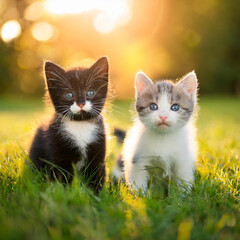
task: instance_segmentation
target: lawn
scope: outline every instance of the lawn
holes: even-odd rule
[[[121,150],[121,146],[113,136],[109,141],[108,156],[106,160],[108,168],[108,177],[104,188],[98,197],[94,196],[89,189],[85,188],[77,176],[71,186],[63,186],[57,182],[53,183],[44,181],[41,174],[30,171],[29,167],[24,167],[24,161],[28,160],[27,151],[36,126],[39,122],[45,120],[42,116],[48,112],[40,102],[33,100],[18,100],[0,99],[0,239],[54,239],[58,240],[65,239],[148,239],[177,239],[181,240],[188,239],[240,239],[240,171],[240,99],[222,96],[223,97],[201,97],[199,117],[197,121],[199,152],[195,184],[192,193],[182,192],[174,186],[169,186],[168,197],[160,192],[151,191],[148,197],[139,197],[131,194],[123,184],[115,187],[111,180],[111,168],[114,160]],[[113,104],[112,113],[106,113],[110,127],[117,126],[127,129],[131,124],[131,119],[134,114],[132,102],[116,100]]]

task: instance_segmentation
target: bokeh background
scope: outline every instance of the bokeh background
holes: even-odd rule
[[[129,98],[133,96],[133,85],[135,73],[141,69],[150,77],[154,79],[171,78],[175,79],[195,69],[200,81],[200,94],[225,94],[240,95],[240,29],[239,25],[240,19],[238,1],[200,0],[187,0],[183,1],[165,0],[49,0],[42,1],[23,0],[0,0],[0,96],[15,96],[38,97],[42,95],[44,90],[42,75],[42,65],[44,60],[51,60],[65,67],[70,66],[86,65],[105,54],[109,57],[111,73],[111,82],[118,98]]]
[[[109,240],[124,239],[149,239],[178,240],[201,239],[240,240],[240,234],[240,82],[240,25],[239,0],[44,0],[40,1],[24,0],[0,0],[0,239],[14,240],[19,239],[50,240],[77,239]],[[83,184],[77,175],[71,187],[43,180],[43,176],[27,167],[25,163],[29,163],[28,151],[37,127],[51,116],[51,109],[46,108],[42,100],[44,93],[44,84],[42,72],[43,60],[51,60],[65,67],[90,64],[102,55],[107,55],[110,61],[111,81],[117,100],[109,101],[104,112],[105,121],[110,127],[106,161],[108,177],[99,198],[95,198]],[[199,151],[197,163],[196,180],[192,191],[183,191],[168,182],[169,195],[165,198],[162,189],[150,190],[148,197],[133,196],[124,185],[114,187],[111,175],[114,163],[121,152],[122,145],[111,134],[114,127],[129,128],[136,113],[133,108],[134,97],[134,77],[139,68],[153,79],[177,78],[195,69],[200,82],[199,116],[196,122]]]

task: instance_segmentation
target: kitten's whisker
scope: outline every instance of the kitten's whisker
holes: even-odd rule
[[[70,84],[67,78],[65,77],[56,70],[56,71],[62,78],[63,79],[68,83]]]
[[[103,108],[103,110],[106,110],[114,112],[123,116],[126,116],[126,114],[124,114],[121,112],[115,109],[114,110],[114,105],[112,106],[106,106],[106,104]],[[97,105],[96,107],[98,107]]]
[[[92,114],[96,117],[101,113],[95,109],[92,108],[91,111],[92,109]]]
[[[94,76],[99,73],[99,72],[103,70],[103,66],[99,66],[101,67],[97,66],[92,73],[93,73],[93,77]],[[96,73],[96,71],[97,71],[97,72]]]
[[[99,111],[99,114],[102,110],[103,113],[107,113],[105,114],[111,117],[115,119],[114,120],[118,121],[117,120],[117,117],[115,116],[113,112],[111,112],[111,109],[108,109],[104,107],[103,109],[99,107],[95,106],[94,105],[95,110]]]
[[[71,114],[70,110],[68,108],[67,110],[63,116],[61,120],[61,125],[65,119],[69,114],[70,113]]]
[[[71,83],[66,83],[63,79],[59,78],[60,79],[48,78],[48,81],[54,81],[58,82],[64,86],[68,87],[66,88],[65,89],[72,89],[71,85],[69,84]],[[53,88],[55,87],[51,87],[49,88]],[[64,89],[63,87],[60,88]]]
[[[103,74],[99,75],[98,75],[90,79],[90,80],[86,83],[90,85],[92,82],[103,81],[105,81],[105,78],[107,81],[108,77],[109,76],[103,76]],[[99,80],[95,80],[98,79],[99,78]],[[109,73],[104,73],[107,74]]]
[[[65,83],[65,85],[69,87],[70,89],[71,87],[71,85],[69,81],[62,75],[57,71],[55,71],[59,74],[54,73],[56,72],[50,71],[45,71],[51,73],[52,74],[58,78],[63,82]]]
[[[97,73],[89,79],[89,81],[97,77],[102,78],[107,78],[108,76],[108,72],[104,73],[97,75],[99,73]],[[105,75],[106,75],[106,76],[105,77]]]
[[[89,76],[86,82],[88,83],[89,79],[93,78],[93,76],[94,78],[96,74],[95,74],[98,68],[98,67],[94,69]]]
[[[61,109],[65,110],[64,109],[70,110],[69,109],[69,107],[67,106],[54,106],[55,108],[60,110]]]
[[[98,79],[98,77],[95,78],[95,79],[88,83],[88,88],[90,90],[92,89],[90,88],[89,87],[89,86],[93,86],[94,88],[94,85],[98,82],[104,82],[105,84],[106,81],[102,79]],[[106,79],[107,79],[107,78],[106,77]]]
[[[116,108],[122,111],[123,109],[124,111],[124,108],[117,106],[113,104],[110,105],[114,108]]]
[[[70,107],[67,105],[53,105],[56,107]]]
[[[66,115],[64,114],[69,112],[69,109],[64,110],[62,113],[62,114]]]
[[[106,83],[99,87],[97,91],[94,93],[97,94],[99,90],[109,84],[107,83],[109,82]]]
[[[104,99],[95,100],[91,100],[92,103],[96,103],[101,102],[99,103],[106,102],[106,98],[102,98]]]
[[[94,73],[94,76],[92,73],[91,75],[87,80],[87,84],[91,83],[93,80],[94,79],[99,78],[97,77],[101,78],[101,76],[105,76],[104,75],[109,73],[107,72],[108,73],[103,73],[99,75],[97,75],[103,68],[104,67],[100,68],[98,72]]]

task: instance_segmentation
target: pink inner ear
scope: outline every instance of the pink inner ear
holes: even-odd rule
[[[184,83],[182,88],[192,97],[195,92],[196,86],[195,87],[195,82],[191,80],[189,81],[188,79],[188,82]]]
[[[136,89],[138,95],[142,93],[147,86],[153,82],[144,74],[145,73],[140,72],[138,74],[137,72],[136,79],[136,83],[135,81]]]
[[[194,92],[194,87],[192,85],[191,87],[189,86],[188,90],[187,90],[190,95],[192,96]]]
[[[188,75],[184,77],[178,84],[179,87],[183,89],[183,91],[185,91],[191,98],[195,94],[197,86],[197,78],[194,72],[190,72],[192,73],[186,74]]]
[[[191,97],[192,96],[193,96],[195,92],[196,88],[196,83],[195,79],[193,80],[191,80],[190,84],[189,82],[188,90],[187,90]]]
[[[138,92],[140,92],[141,93],[144,89],[146,86],[147,85],[143,83],[142,80],[138,80],[137,83],[137,88]]]

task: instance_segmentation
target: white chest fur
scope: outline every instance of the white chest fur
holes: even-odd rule
[[[180,165],[190,161],[191,162],[195,162],[196,148],[194,133],[194,129],[190,124],[180,130],[164,135],[148,131],[141,123],[137,122],[129,132],[127,137],[125,141],[123,156],[126,165],[126,169],[131,168],[134,161],[138,165],[144,166],[149,165],[149,161],[156,157],[160,160],[165,163],[166,167],[172,163],[176,163]]]
[[[125,141],[123,155],[126,181],[134,187],[134,183],[137,188],[142,187],[143,189],[147,188],[147,179],[149,178],[149,174],[145,167],[151,165],[151,160],[159,160],[163,165],[161,164],[165,171],[166,176],[173,173],[177,178],[175,179],[181,179],[188,184],[194,179],[193,171],[195,168],[195,163],[197,150],[197,146],[194,137],[195,130],[191,123],[184,127],[180,130],[165,134],[160,134],[149,131],[139,122],[136,122],[132,129],[129,132]],[[172,173],[171,169],[171,164],[175,165]]]
[[[180,156],[180,154],[186,154],[187,150],[188,144],[187,130],[184,128],[177,132],[171,133],[169,133],[165,135],[147,131],[144,132],[137,147],[136,151],[140,156],[147,157],[159,157],[163,161],[170,161],[171,157],[178,159]]]
[[[64,129],[72,140],[73,140],[78,147],[84,151],[87,146],[87,145],[97,140],[98,130],[99,132],[99,127],[94,123],[92,123],[88,121],[68,121],[64,122]]]

